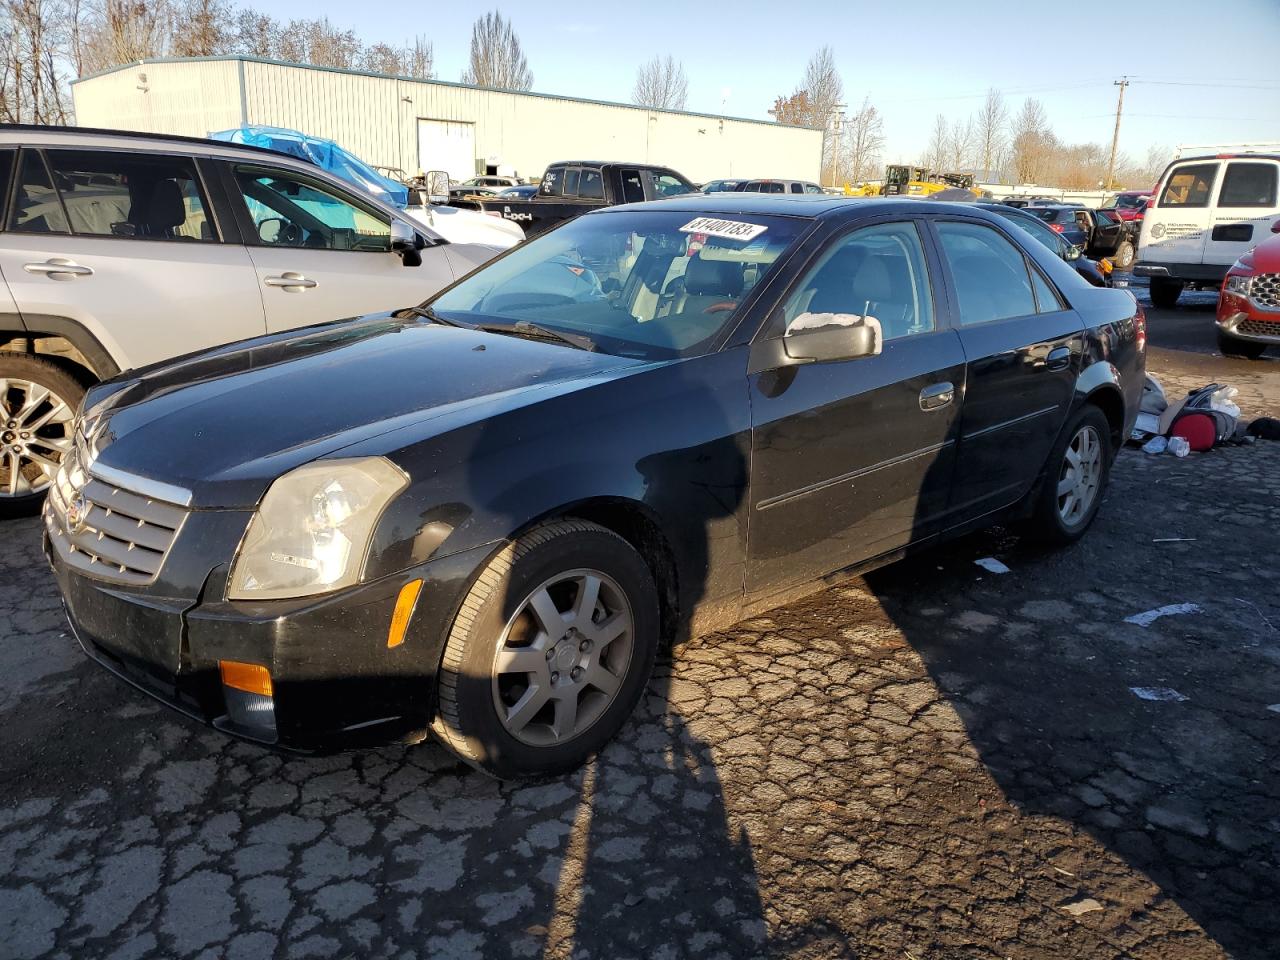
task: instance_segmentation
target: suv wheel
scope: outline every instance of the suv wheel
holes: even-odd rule
[[[461,759],[496,777],[507,779],[567,771],[582,764],[617,732],[637,703],[652,671],[659,635],[658,593],[646,562],[629,543],[602,526],[566,519],[535,528],[501,551],[486,567],[464,601],[451,629],[438,675],[438,706],[433,728],[442,742]]]
[[[1252,341],[1243,340],[1233,337],[1219,329],[1217,336],[1219,350],[1224,356],[1241,357],[1253,360],[1260,359],[1266,348],[1266,344]]]
[[[1108,477],[1111,460],[1110,423],[1098,407],[1088,403],[1073,417],[1050,453],[1041,487],[1037,495],[1029,532],[1033,538],[1050,544],[1063,545],[1073,543],[1085,533],[1097,512]]]
[[[1125,240],[1120,243],[1115,252],[1113,260],[1117,269],[1124,270],[1128,270],[1135,258],[1135,251],[1132,242]]]
[[[38,357],[0,353],[0,517],[24,515],[37,511],[46,490],[52,482],[63,456],[71,448],[73,419],[86,388],[55,363]]]
[[[1173,309],[1176,305],[1184,286],[1182,282],[1153,277],[1150,282],[1150,296],[1153,306],[1160,309]]]

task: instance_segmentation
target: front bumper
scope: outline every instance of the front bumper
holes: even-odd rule
[[[70,625],[87,655],[143,691],[179,711],[230,734],[291,751],[313,753],[364,745],[422,739],[434,711],[434,678],[449,627],[466,590],[493,548],[489,545],[425,563],[396,575],[320,597],[257,603],[216,599],[224,596],[229,564],[212,569],[195,601],[160,596],[99,581],[68,566],[51,547],[46,532],[44,549],[57,579]],[[232,707],[238,693],[222,686],[220,660],[261,665],[271,674],[270,724],[259,723]],[[403,643],[388,647],[388,630],[400,588],[414,578],[424,581]]]
[[[1221,332],[1231,338],[1271,345],[1280,345],[1280,310],[1267,309],[1256,304],[1247,296],[1229,291],[1225,289],[1220,293],[1216,316],[1216,322]]]

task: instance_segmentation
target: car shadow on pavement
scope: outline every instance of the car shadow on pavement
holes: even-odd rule
[[[1037,850],[1045,874],[1022,887],[1065,920],[1073,918],[1119,956],[1205,956],[1211,949],[1196,927],[1237,960],[1274,957],[1279,934],[1280,793],[1275,705],[1280,696],[1280,617],[1269,556],[1280,496],[1275,473],[1280,445],[1213,452],[1187,462],[1126,453],[1094,527],[1079,544],[1044,553],[998,527],[869,575],[865,582],[887,618],[922,660],[1020,824],[1006,835],[1006,847],[1022,832],[1026,851]],[[1255,495],[1247,506],[1205,500],[1205,491],[1252,479]],[[1144,628],[1125,617],[1182,602],[1197,604],[1198,611],[1161,617]],[[983,556],[999,556],[1012,572],[994,576],[973,564]],[[1212,481],[1193,474],[1212,470]]]

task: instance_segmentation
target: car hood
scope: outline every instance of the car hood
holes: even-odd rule
[[[83,422],[99,465],[188,489],[195,507],[235,508],[255,505],[274,478],[292,468],[404,426],[438,419],[442,430],[622,374],[645,364],[636,360],[588,352],[553,343],[382,317],[339,323],[233,345],[128,374],[88,394]]]
[[[411,206],[403,210],[405,214],[423,224],[450,242],[456,244],[481,244],[506,249],[524,241],[524,231],[519,225],[498,217],[489,216],[474,210],[438,205],[425,206]]]

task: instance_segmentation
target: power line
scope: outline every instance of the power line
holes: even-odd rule
[[[1243,89],[1262,90],[1280,92],[1280,86],[1271,86],[1252,84],[1214,83],[1182,81],[1162,81],[1134,79],[1129,82],[1150,85],[1163,85],[1214,88]]]

